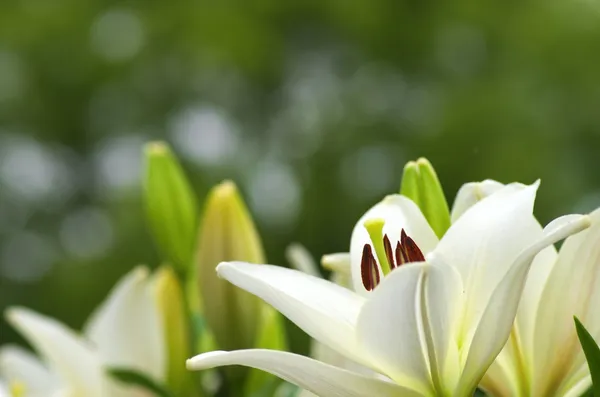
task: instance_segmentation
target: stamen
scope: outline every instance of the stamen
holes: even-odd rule
[[[401,234],[401,244],[406,257],[408,259],[407,262],[421,262],[425,260],[424,256],[422,252],[414,240],[405,233],[404,229],[402,229]]]
[[[375,259],[373,255],[371,247],[369,244],[365,244],[362,255],[361,264],[361,276],[363,285],[367,291],[371,291],[379,284],[380,280],[379,270]]]
[[[390,265],[390,269],[392,270],[397,266],[394,260],[394,253],[389,239],[387,235],[388,234],[385,234],[383,239],[384,247],[386,255],[388,262]]]
[[[370,219],[364,222],[364,226],[367,231],[369,235],[383,274],[383,275],[387,275],[391,270],[391,266],[387,259],[386,251],[384,246],[383,239],[383,227],[385,223],[384,219],[378,218]]]
[[[407,259],[401,243],[399,242],[398,242],[395,250],[396,266],[398,267],[403,264],[407,262]]]

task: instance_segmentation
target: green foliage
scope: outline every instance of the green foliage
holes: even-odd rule
[[[140,387],[152,393],[157,397],[177,397],[169,391],[166,386],[158,383],[139,371],[119,368],[112,368],[108,370],[110,375],[119,381],[128,385]]]
[[[592,379],[593,385],[591,391],[593,395],[600,396],[600,348],[591,335],[577,317],[574,317],[574,319],[578,337],[584,352],[588,365]]]

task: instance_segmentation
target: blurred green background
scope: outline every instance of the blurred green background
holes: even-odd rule
[[[181,158],[200,198],[215,184],[228,177],[238,182],[263,236],[270,263],[285,264],[283,251],[290,242],[303,242],[315,256],[348,248],[351,229],[358,216],[385,194],[397,191],[404,162],[426,155],[436,167],[450,201],[462,182],[492,178],[505,182],[542,180],[535,211],[542,223],[569,211],[588,211],[600,205],[600,3],[589,0],[563,1],[301,0],[145,1],[75,0],[2,0],[0,4],[0,309],[21,304],[59,318],[78,328],[115,281],[136,263],[157,265],[159,259],[145,226],[140,194],[141,148],[147,140],[166,139]],[[19,339],[5,322],[0,322],[0,344]]]

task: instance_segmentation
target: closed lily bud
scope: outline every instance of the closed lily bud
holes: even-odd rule
[[[450,214],[448,205],[442,188],[440,182],[434,169],[430,162],[425,158],[421,158],[416,161],[411,161],[406,164],[403,175],[400,193],[409,198],[417,204],[433,230],[440,239],[450,226]]]
[[[203,314],[219,348],[226,350],[253,347],[257,338],[258,326],[261,315],[261,302],[254,296],[219,278],[215,269],[220,262],[229,261],[245,261],[255,263],[264,263],[264,254],[261,241],[252,219],[234,183],[226,180],[212,189],[207,196],[199,233],[196,261],[199,283],[199,291],[203,307]]]
[[[193,390],[193,381],[185,367],[185,360],[191,351],[190,326],[184,299],[182,287],[177,276],[172,268],[168,266],[163,266],[154,274],[154,290],[157,308],[164,328],[163,336],[165,340],[166,352],[166,383],[175,396],[190,396]]]
[[[192,262],[196,232],[197,212],[197,201],[177,159],[166,144],[162,142],[153,142],[146,145],[145,154],[144,197],[148,222],[155,241],[167,261],[173,264],[179,273],[185,274]]]

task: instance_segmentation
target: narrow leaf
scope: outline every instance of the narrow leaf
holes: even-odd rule
[[[592,385],[593,395],[600,396],[600,349],[591,335],[582,324],[577,317],[574,317],[578,337],[584,352],[588,365],[591,374],[593,386]]]
[[[128,385],[141,387],[142,388],[153,393],[156,397],[174,397],[164,385],[160,384],[141,372],[133,370],[121,368],[109,368],[108,373],[117,380]]]

